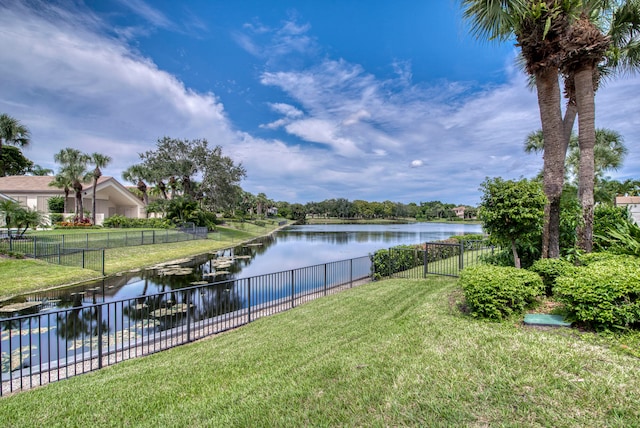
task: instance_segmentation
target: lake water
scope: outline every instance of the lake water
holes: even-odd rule
[[[272,235],[234,248],[190,258],[77,286],[19,297],[3,304],[0,310],[0,370],[3,380],[19,368],[40,369],[48,364],[90,359],[94,351],[123,349],[146,339],[149,344],[173,331],[181,331],[219,317],[254,310],[310,293],[325,292],[329,288],[368,278],[370,274],[370,262],[367,256],[375,251],[403,244],[415,244],[444,239],[452,235],[482,232],[479,225],[420,223],[389,225],[310,225],[289,227]],[[22,305],[20,310],[8,310],[7,305]],[[32,317],[15,316],[36,314]]]
[[[415,244],[445,239],[453,235],[482,232],[481,225],[449,223],[410,223],[406,224],[349,224],[327,225],[295,225],[279,231],[270,236],[258,239],[251,244],[190,258],[172,265],[133,272],[72,287],[24,296],[19,299],[58,301],[60,306],[77,305],[81,302],[91,303],[111,301],[164,292],[200,283],[250,277],[336,261],[366,256],[378,250],[404,244]],[[216,267],[216,259],[234,256],[234,261]],[[28,310],[20,312],[26,315]]]

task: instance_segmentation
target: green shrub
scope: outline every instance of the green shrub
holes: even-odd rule
[[[47,201],[48,208],[51,213],[63,213],[64,211],[65,199],[63,196],[51,196]]]
[[[611,244],[608,239],[608,230],[616,230],[621,227],[632,222],[629,212],[626,207],[619,207],[603,204],[597,204],[594,209],[593,240],[593,245],[594,251],[599,251],[606,250]]]
[[[169,220],[162,218],[149,218],[145,219],[141,218],[130,218],[120,215],[114,215],[105,219],[103,223],[103,227],[110,228],[153,228],[168,229],[176,227]]]
[[[547,296],[551,296],[556,279],[560,276],[569,275],[573,274],[576,270],[575,266],[563,259],[554,259],[546,258],[535,261],[529,270],[538,274],[541,278],[543,282]]]
[[[494,320],[501,320],[514,314],[519,314],[539,296],[543,294],[544,290],[542,280],[538,274],[522,269],[517,269],[513,267],[507,267],[487,265],[476,265],[463,270],[460,276],[460,284],[464,291],[466,302],[472,316]]]
[[[49,216],[50,221],[52,225],[56,225],[54,224],[62,222],[64,221],[64,217],[63,214],[57,213],[51,213]]]
[[[598,329],[640,327],[640,258],[631,256],[614,256],[608,255],[603,259],[591,262],[585,266],[579,267],[573,275],[557,277],[554,293],[555,297],[564,304],[571,320],[581,322]]]

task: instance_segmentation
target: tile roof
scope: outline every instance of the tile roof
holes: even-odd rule
[[[640,196],[617,196],[615,200],[615,204],[617,205],[640,204]]]
[[[58,193],[62,190],[55,187],[48,185],[54,180],[55,176],[8,176],[6,177],[0,177],[0,193],[34,192],[47,193],[53,192]],[[108,176],[102,176],[98,181],[99,184],[112,178]],[[83,190],[91,189],[92,185],[93,184],[85,184]]]

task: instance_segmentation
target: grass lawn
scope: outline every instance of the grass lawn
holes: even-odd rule
[[[39,260],[27,259],[16,259],[0,258],[0,301],[7,297],[27,291],[48,288],[57,285],[92,279],[100,276],[100,274],[94,271],[77,267],[69,267],[51,264]]]
[[[640,426],[640,380],[639,359],[583,341],[573,330],[547,330],[526,328],[515,322],[501,324],[477,321],[460,314],[454,306],[458,296],[455,278],[438,278],[426,280],[390,280],[371,283],[339,294],[323,298],[219,336],[39,388],[0,399],[0,419],[5,427],[42,426],[294,426],[484,426],[623,427]]]
[[[209,233],[209,239],[188,241],[173,243],[116,248],[107,249],[105,253],[105,274],[110,275],[120,272],[144,267],[171,260],[231,247],[247,240],[270,233],[278,227],[276,223],[267,222],[264,227],[246,223],[231,224],[231,226],[245,225],[243,229],[235,229],[231,227],[218,227],[216,233]],[[101,274],[93,270],[62,266],[29,259],[0,259],[0,300],[19,294],[75,283],[86,280],[101,278]]]

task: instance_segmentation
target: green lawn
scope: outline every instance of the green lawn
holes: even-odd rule
[[[625,427],[640,426],[640,373],[638,359],[582,340],[579,334],[571,330],[546,330],[526,328],[516,321],[499,324],[473,320],[457,312],[455,303],[459,297],[455,278],[440,278],[425,280],[389,280],[372,283],[324,298],[218,336],[1,399],[0,418],[4,427],[45,426],[226,426],[251,427],[291,426],[456,426]]]

